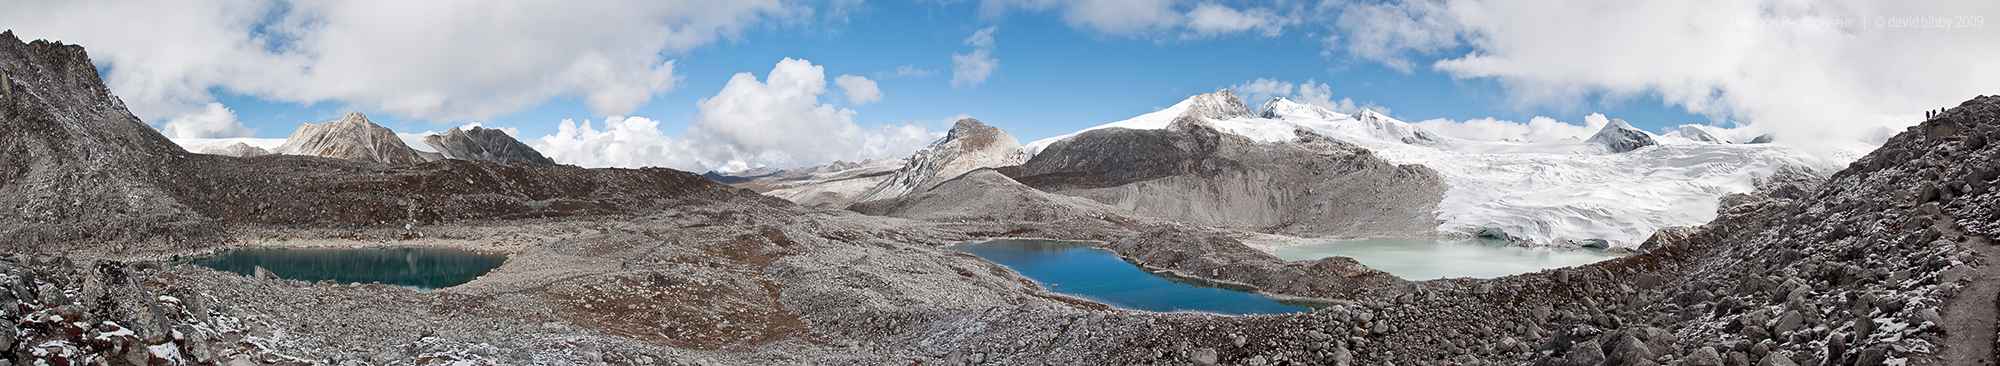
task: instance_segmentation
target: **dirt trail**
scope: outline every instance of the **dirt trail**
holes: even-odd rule
[[[1996,344],[2000,341],[2000,308],[2000,246],[1994,245],[1990,238],[1970,236],[1963,243],[1978,252],[1986,261],[1969,276],[1972,280],[1969,285],[1958,290],[1957,294],[1943,306],[1944,327],[1946,331],[1944,347],[1936,364],[1941,365],[1991,365],[2000,364],[2000,350],[1996,350]],[[1939,228],[1953,236],[1962,235],[1955,226],[1948,224],[1956,220],[1941,220]]]

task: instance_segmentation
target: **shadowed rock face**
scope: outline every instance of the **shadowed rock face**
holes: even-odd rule
[[[1300,130],[1293,141],[1263,144],[1208,126],[1209,115],[1227,108],[1194,108],[1165,130],[1144,130],[1113,128],[1088,131],[1048,146],[1023,166],[1003,170],[1023,184],[1053,193],[1086,198],[1145,215],[1198,224],[1300,236],[1350,236],[1431,235],[1438,225],[1434,212],[1446,186],[1435,172],[1418,165],[1392,165],[1365,149]]]
[[[556,164],[551,159],[547,158],[535,150],[502,131],[475,126],[469,130],[463,130],[457,127],[442,133],[425,137],[425,143],[435,149],[446,158],[511,163],[521,162],[543,164]]]
[[[974,119],[966,118],[958,121],[946,136],[914,154],[902,169],[865,193],[855,198],[855,202],[892,198],[927,190],[943,182],[957,177],[975,169],[1017,165],[1024,161],[1025,153],[1016,138],[1005,131]]]
[[[427,161],[398,137],[393,131],[372,123],[361,112],[351,112],[341,119],[316,125],[308,124],[303,125],[287,138],[286,142],[275,149],[274,153],[317,156],[380,163],[401,166],[421,164]]]

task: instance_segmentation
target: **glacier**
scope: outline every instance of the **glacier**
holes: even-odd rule
[[[1290,141],[1301,129],[1368,148],[1394,164],[1420,164],[1440,172],[1449,187],[1437,210],[1440,236],[1471,236],[1497,229],[1512,238],[1536,245],[1570,246],[1602,239],[1610,247],[1634,248],[1659,228],[1700,225],[1716,218],[1716,205],[1723,195],[1753,191],[1757,181],[1788,165],[1832,173],[1876,147],[1859,141],[1784,141],[1762,144],[1729,144],[1684,137],[1687,133],[1658,136],[1637,129],[1626,130],[1650,137],[1658,143],[1619,153],[1604,145],[1577,138],[1548,141],[1483,141],[1444,136],[1376,112],[1339,113],[1317,106],[1276,98],[1264,104],[1256,116],[1213,121],[1217,129],[1263,142]],[[1193,97],[1166,109],[1029,143],[1023,147],[1032,156],[1051,144],[1082,132],[1105,128],[1163,129],[1193,105]]]

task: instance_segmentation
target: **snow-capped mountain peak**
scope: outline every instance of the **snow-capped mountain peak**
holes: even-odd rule
[[[1263,104],[1262,109],[1257,115],[1261,118],[1274,119],[1297,118],[1325,119],[1329,120],[1352,117],[1337,113],[1322,107],[1292,101],[1283,97],[1275,97]]]
[[[1662,135],[1662,137],[1673,137],[1687,140],[1691,142],[1702,143],[1724,143],[1726,142],[1701,129],[1694,126],[1682,126],[1680,128]]]
[[[1723,194],[1750,191],[1756,178],[1788,165],[1834,170],[1872,147],[1864,146],[1837,146],[1810,151],[1790,146],[1678,143],[1645,149],[1665,139],[1677,143],[1693,132],[1671,137],[1656,136],[1616,119],[1586,140],[1577,137],[1541,142],[1467,140],[1443,136],[1374,111],[1364,110],[1349,114],[1337,113],[1324,107],[1276,97],[1262,105],[1256,115],[1206,121],[1215,130],[1264,142],[1290,141],[1305,132],[1362,146],[1394,164],[1419,164],[1436,170],[1449,186],[1438,212],[1441,232],[1469,235],[1489,228],[1544,245],[1600,239],[1620,248],[1634,246],[1661,227],[1701,224],[1715,217],[1715,205]],[[1206,97],[1197,96],[1156,112],[1030,143],[1027,148],[1030,154],[1082,132],[1104,128],[1165,129]]]
[[[1223,89],[1216,92],[1196,95],[1187,99],[1188,108],[1176,119],[1193,118],[1199,118],[1211,121],[1219,121],[1245,117],[1254,117],[1258,115],[1248,107],[1230,90]]]
[[[1613,119],[1598,132],[1586,141],[1590,143],[1601,144],[1613,153],[1623,153],[1658,144],[1651,133],[1633,127],[1621,119]]]

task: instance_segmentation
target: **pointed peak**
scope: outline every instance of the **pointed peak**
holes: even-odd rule
[[[349,122],[355,122],[355,121],[372,123],[368,119],[364,114],[358,111],[351,111],[338,121]]]
[[[1721,143],[1723,141],[1702,129],[1692,125],[1685,125],[1665,135],[1676,136],[1698,142],[1711,143]]]
[[[1394,118],[1368,108],[1362,108],[1352,114],[1352,117],[1358,120],[1393,120]]]
[[[1651,133],[1635,128],[1621,119],[1613,119],[1599,131],[1586,141],[1601,144],[1614,153],[1622,153],[1657,144]]]
[[[976,119],[970,118],[964,118],[955,122],[953,128],[952,126],[951,131],[970,130],[981,130],[995,128]]]
[[[1629,124],[1625,121],[1619,118],[1615,118],[1610,120],[1607,124],[1605,128],[1610,129],[1610,128],[1627,129],[1636,129]]]
[[[1216,92],[1196,95],[1188,99],[1189,106],[1180,118],[1199,117],[1211,120],[1224,120],[1241,117],[1253,117],[1257,114],[1242,103],[1236,94],[1227,89],[1222,89]]]

